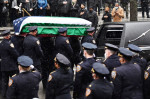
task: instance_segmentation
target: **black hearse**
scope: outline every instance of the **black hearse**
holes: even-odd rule
[[[149,62],[150,58],[150,22],[121,22],[117,23],[104,23],[100,28],[97,33],[96,42],[98,46],[98,48],[96,52],[97,57],[100,58],[104,56],[104,47],[105,43],[110,43],[118,46],[119,47],[125,47],[130,43],[138,45],[143,51],[143,55]]]

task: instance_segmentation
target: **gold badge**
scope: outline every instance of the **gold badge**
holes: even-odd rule
[[[66,43],[69,44],[69,40],[67,38]]]
[[[91,41],[95,44],[96,43],[95,40]]]
[[[13,48],[14,48],[14,44],[12,43],[9,45]]]
[[[116,71],[112,71],[111,74],[112,78],[115,79],[117,74]]]
[[[36,43],[39,45],[40,45],[39,39]]]
[[[9,87],[13,84],[13,80],[11,79],[9,79],[9,84],[8,82]]]
[[[52,79],[53,78],[52,75],[49,75],[48,81],[49,83]]]
[[[149,76],[149,74],[146,70],[144,75],[145,81]]]
[[[79,65],[78,64],[76,70],[77,72],[81,71],[82,67]]]
[[[91,94],[91,90],[88,88],[86,88],[86,97],[87,97]]]

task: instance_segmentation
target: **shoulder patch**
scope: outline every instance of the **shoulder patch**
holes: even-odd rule
[[[93,40],[91,41],[95,44],[96,43],[95,40]]]
[[[115,79],[117,74],[116,71],[112,71],[111,73],[111,77],[114,79]]]
[[[77,72],[81,71],[82,67],[79,65],[77,65],[76,72]]]
[[[13,84],[13,80],[11,79],[9,79],[9,84],[8,82],[9,87]]]
[[[145,80],[149,77],[149,73],[146,71],[145,70],[144,76]]]
[[[67,38],[66,43],[69,44],[69,40]]]
[[[49,83],[52,79],[53,78],[52,75],[49,75],[48,81]]]
[[[36,44],[40,45],[40,41],[39,40],[35,42],[38,43]]]
[[[91,89],[87,88],[86,89],[86,97],[88,97],[91,93]]]
[[[14,48],[14,44],[12,43],[11,42],[10,47]]]

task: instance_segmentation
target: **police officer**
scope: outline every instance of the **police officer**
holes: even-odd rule
[[[65,26],[64,28],[60,28],[59,31],[60,35],[56,37],[55,44],[56,55],[58,53],[60,53],[66,56],[71,62],[72,64],[73,59],[72,61],[73,57],[72,59],[73,55],[73,50],[70,44],[68,37],[66,37],[67,33],[67,29]],[[73,68],[73,63],[71,67]]]
[[[9,84],[7,85],[9,85],[7,93],[7,99],[29,99],[38,98],[39,82],[40,84],[41,77],[40,73],[36,71],[31,71],[30,65],[33,65],[33,61],[30,57],[26,56],[21,56],[17,59],[19,66],[19,71],[20,73],[18,75],[14,76],[9,79]]]
[[[58,53],[56,56],[55,61],[55,67],[57,68],[56,71],[51,72],[49,76],[48,81],[46,93],[46,99],[71,99],[70,88],[72,87],[73,83],[73,74],[72,69],[70,69],[71,64],[69,60],[62,54]]]
[[[149,1],[147,0],[141,0],[142,13],[142,17],[144,18],[144,13],[145,11],[148,19],[149,17]]]
[[[33,61],[33,64],[37,70],[41,72],[41,61],[40,60],[43,54],[41,47],[40,42],[36,37],[37,33],[37,27],[35,26],[33,26],[29,28],[30,33],[26,36],[23,43],[24,51],[23,55],[25,55],[31,57]]]
[[[95,32],[95,28],[93,27],[90,28],[85,31],[87,31],[87,35],[82,38],[81,43],[82,44],[86,42],[95,44],[96,43],[93,37],[93,36]]]
[[[92,66],[92,65],[96,60],[95,61],[93,54],[94,54],[94,50],[98,47],[97,46],[91,43],[83,43],[82,45],[84,50],[83,53],[85,55],[83,55],[85,58],[85,60],[81,62],[77,65],[76,72],[77,72],[76,74],[74,88],[74,96],[73,94],[74,99],[84,99],[86,88],[92,81],[93,80],[91,72]]]
[[[113,98],[111,99],[125,99],[129,98],[130,99],[143,99],[142,85],[141,70],[140,66],[137,64],[133,64],[131,61],[133,54],[131,51],[125,48],[119,48],[119,54],[118,54],[121,65],[122,64],[121,66],[114,69],[111,74],[114,86]]]
[[[117,56],[118,47],[112,44],[108,43],[106,43],[105,46],[105,52],[104,57],[105,55],[105,60],[103,62],[106,66],[110,72],[110,74],[112,70],[117,67],[121,65],[121,63],[120,63],[118,55]]]
[[[126,12],[126,18],[128,18],[128,8],[129,0],[121,0],[120,2],[122,6],[122,7]]]
[[[17,52],[15,48],[14,49],[14,44],[11,42],[10,37],[11,39],[10,30],[6,30],[4,31],[3,31],[1,35],[2,35],[4,39],[2,41],[0,45],[0,49],[1,63],[2,79],[2,96],[4,97],[6,96],[7,86],[9,78],[10,77],[15,74],[18,73],[17,62],[18,53]]]
[[[150,67],[149,65],[145,71],[144,76],[144,87],[143,85],[144,89],[144,99],[150,99],[150,74],[149,76],[150,72]]]
[[[20,57],[23,53],[23,47],[24,35],[22,34],[15,33],[11,38],[12,43],[13,43],[15,48],[17,51]]]
[[[135,54],[132,59],[132,62],[135,63],[139,64],[139,65],[141,68],[143,72],[141,73],[144,73],[144,69],[145,70],[147,66],[147,62],[145,58],[141,57],[140,54],[142,51],[139,47],[133,44],[128,44],[128,46],[129,50],[130,50],[135,53]]]
[[[92,72],[92,76],[94,80],[86,89],[85,99],[110,99],[112,98],[113,88],[113,84],[108,81],[104,77],[109,74],[109,71],[104,64],[98,63],[94,63],[93,65]]]

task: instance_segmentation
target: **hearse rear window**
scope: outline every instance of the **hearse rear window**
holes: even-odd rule
[[[107,30],[106,34],[106,38],[110,38],[117,39],[121,38],[122,32],[122,30]]]

